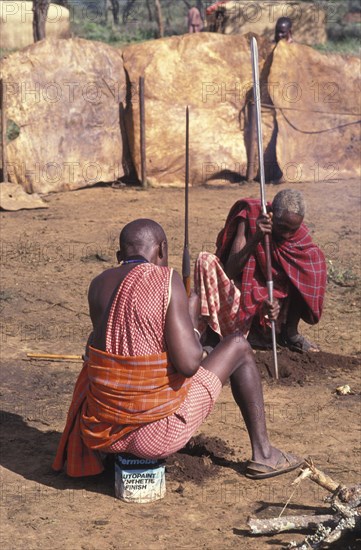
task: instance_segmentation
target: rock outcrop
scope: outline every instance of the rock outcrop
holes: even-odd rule
[[[75,189],[101,182],[113,181],[124,175],[123,142],[119,104],[125,101],[126,89],[125,76],[121,51],[105,44],[79,39],[46,39],[13,54],[1,62],[1,76],[6,84],[7,119],[14,121],[20,130],[18,137],[9,143],[7,149],[9,178],[11,182],[21,184],[27,192],[45,193]]]
[[[277,144],[276,148],[277,160],[285,181],[292,183],[307,181],[322,184],[335,180],[360,176],[360,92],[359,59],[355,57],[344,58],[338,55],[323,54],[309,47],[297,44],[287,44],[281,41],[275,49],[268,79],[269,93],[276,108],[277,129]]]
[[[127,47],[123,52],[125,69],[129,80],[131,100],[127,107],[126,120],[131,153],[138,176],[141,168],[140,147],[140,126],[138,84],[140,75],[145,77],[146,147],[148,181],[153,185],[183,185],[185,168],[185,114],[187,104],[190,109],[190,183],[196,185],[215,179],[238,179],[245,176],[247,168],[246,134],[247,126],[245,108],[252,86],[252,73],[249,37],[239,36],[225,36],[209,33],[198,33],[148,42]],[[260,39],[260,70],[272,47],[269,42]]]

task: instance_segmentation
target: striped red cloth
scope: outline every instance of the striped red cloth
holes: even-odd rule
[[[227,3],[228,0],[221,0],[217,2],[206,8],[206,14],[209,15],[211,14],[222,6]]]
[[[95,475],[102,472],[104,468],[99,453],[90,449],[85,446],[81,436],[81,413],[83,408],[86,404],[86,396],[89,385],[87,369],[88,369],[88,363],[86,360],[76,382],[70,407],[68,413],[66,425],[59,443],[57,451],[52,467],[56,471],[61,471],[67,461],[66,471],[69,476],[76,477],[91,475]]]
[[[302,317],[307,324],[314,324],[318,322],[321,316],[326,285],[327,270],[324,256],[321,250],[313,243],[306,225],[302,223],[300,227],[294,235],[286,241],[278,242],[271,241],[272,270],[274,285],[274,297],[283,298],[287,296],[290,283],[298,290],[307,307]],[[268,296],[266,284],[266,257],[262,241],[257,245],[255,253],[251,255],[242,272],[241,287],[240,321],[246,322],[259,311],[262,303]],[[256,221],[261,212],[261,202],[256,199],[245,199],[236,202],[230,210],[224,227],[217,237],[216,254],[225,266],[236,233],[238,224],[241,219],[248,220],[248,236],[254,235],[256,230]]]
[[[67,474],[74,477],[99,473],[104,470],[97,450],[107,451],[117,440],[147,424],[155,422],[170,415],[180,407],[186,397],[191,381],[178,373],[168,362],[164,334],[165,319],[170,293],[171,269],[147,263],[134,267],[121,283],[112,302],[107,324],[105,352],[92,348],[76,383],[66,425],[53,466],[54,470],[61,470],[67,460]]]
[[[144,264],[133,269],[126,278],[113,301],[108,320],[106,338],[106,349],[109,353],[126,354],[137,356],[148,353],[161,352],[167,348],[164,336],[166,313],[170,297],[171,269],[164,267],[157,267],[151,264]],[[191,378],[189,390],[185,399],[179,409],[165,418],[142,426],[138,429],[121,437],[108,448],[103,450],[109,452],[128,452],[144,458],[159,458],[168,456],[183,447],[211,411],[222,387],[220,380],[212,373],[200,367],[197,373]]]

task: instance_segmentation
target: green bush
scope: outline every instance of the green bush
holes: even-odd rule
[[[315,49],[327,53],[338,53],[340,54],[356,56],[361,54],[361,46],[360,41],[356,39],[350,38],[351,39],[346,39],[339,41],[329,41],[325,44],[320,44],[315,46]]]
[[[138,42],[156,38],[158,33],[158,27],[155,19],[154,4],[153,0],[149,2],[152,12],[152,20],[149,19],[149,14],[145,0],[136,0],[129,12],[125,12],[126,2],[120,2],[119,24],[115,26],[111,12],[108,13],[107,23],[105,22],[106,14],[101,22],[102,17],[97,17],[95,22],[84,21],[84,17],[82,17],[84,5],[90,10],[94,10],[99,15],[100,3],[96,5],[89,0],[84,0],[73,6],[72,11],[75,15],[72,22],[72,33],[77,36],[91,40],[96,40],[110,43],[113,45],[120,45],[125,43]],[[179,0],[161,0],[165,35],[166,36],[183,34],[187,30],[186,21],[187,7],[185,3]]]

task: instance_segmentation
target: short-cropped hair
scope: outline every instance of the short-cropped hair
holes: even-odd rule
[[[274,216],[278,218],[282,217],[283,212],[286,211],[297,214],[304,217],[305,213],[305,202],[302,193],[299,191],[291,189],[285,189],[276,194],[273,200],[272,205],[272,209]]]
[[[292,28],[292,20],[288,17],[281,17],[277,20],[276,24],[276,28],[280,28],[282,26],[287,26],[288,30]]]

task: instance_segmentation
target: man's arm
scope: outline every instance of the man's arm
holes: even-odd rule
[[[225,266],[225,272],[229,278],[235,280],[239,279],[242,272],[249,258],[256,248],[258,243],[262,240],[265,234],[271,234],[272,230],[272,220],[269,214],[265,216],[261,214],[257,220],[257,232],[246,240],[246,220],[242,220],[238,223],[237,232],[232,244],[229,256]]]
[[[171,297],[166,316],[165,329],[165,337],[170,360],[175,369],[186,377],[191,377],[198,371],[202,357],[202,347],[199,341],[197,334],[194,330],[197,326],[197,308],[194,303],[195,297],[191,297],[190,302],[192,308],[189,308],[188,300],[183,283],[178,273],[173,271],[171,286]],[[191,309],[192,313],[192,319],[189,310]]]
[[[98,316],[98,312],[94,306],[95,302],[94,297],[96,290],[97,284],[94,278],[89,287],[88,292],[88,298],[89,314],[93,325],[93,329],[89,335],[85,348],[85,356],[89,356],[89,346],[91,346],[93,342],[94,334],[96,327],[96,321]]]
[[[235,280],[239,279],[244,267],[250,256],[255,250],[258,243],[263,239],[266,234],[272,234],[272,214],[265,215],[261,214],[257,220],[257,229],[255,234],[247,240],[246,237],[246,221],[241,220],[238,225],[236,235],[232,245],[229,257],[226,263],[225,270],[228,277]],[[265,300],[265,311],[271,320],[275,320],[278,318],[280,310],[280,305],[278,300],[275,298],[272,304],[269,300]]]

